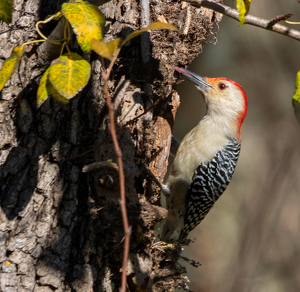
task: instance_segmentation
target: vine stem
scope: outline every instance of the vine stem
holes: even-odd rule
[[[286,36],[290,37],[299,41],[300,39],[300,31],[295,30],[280,24],[273,24],[271,20],[261,18],[250,15],[245,15],[245,24],[247,24],[255,26],[275,32]],[[196,7],[203,7],[211,9],[217,12],[225,15],[238,21],[239,21],[239,14],[237,10],[229,7],[225,5],[205,0],[184,0],[187,2]]]
[[[122,217],[124,230],[124,247],[122,268],[122,272],[120,292],[126,292],[126,270],[129,251],[130,238],[131,232],[131,226],[129,226],[126,204],[125,187],[125,179],[123,165],[122,156],[122,152],[118,142],[115,126],[114,115],[113,104],[111,100],[108,88],[108,80],[114,63],[118,55],[121,48],[117,48],[115,52],[114,56],[107,71],[102,74],[104,82],[104,92],[106,99],[107,104],[109,113],[110,125],[110,130],[117,158],[117,162],[119,169],[120,196],[120,200],[119,201],[121,208]]]
[[[61,41],[57,40],[52,40],[48,39],[44,34],[43,35],[39,28],[40,23],[45,24],[49,22],[53,19],[57,18],[57,19],[61,17],[63,13],[59,12],[55,14],[43,21],[40,21],[36,23],[36,29],[39,35],[46,41],[48,41],[54,44],[60,45],[62,44]]]

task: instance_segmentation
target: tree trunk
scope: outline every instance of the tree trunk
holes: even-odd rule
[[[82,55],[92,64],[92,76],[86,88],[65,106],[51,97],[38,110],[36,106],[36,93],[41,76],[50,62],[60,54],[57,46],[44,43],[40,45],[28,45],[18,68],[1,93],[0,112],[0,291],[118,291],[120,284],[120,274],[123,252],[123,226],[119,203],[119,185],[115,154],[109,131],[108,111],[102,89],[102,67],[100,58],[94,53]],[[111,76],[109,88],[114,104],[119,143],[122,149],[126,184],[126,194],[129,222],[132,228],[127,275],[128,291],[164,291],[177,286],[184,287],[184,280],[180,276],[183,270],[170,260],[171,256],[154,247],[158,237],[154,230],[156,224],[166,216],[166,210],[160,207],[160,190],[145,173],[144,168],[147,164],[157,178],[163,179],[166,173],[171,142],[171,132],[180,97],[174,89],[174,66],[187,66],[201,50],[206,37],[211,34],[213,23],[220,20],[212,11],[205,9],[195,9],[184,2],[172,1],[164,2],[155,0],[149,5],[150,21],[166,21],[178,27],[180,32],[162,30],[149,33],[131,40],[123,49]],[[60,10],[62,1],[46,0],[19,0],[14,3],[13,23],[9,26],[4,23],[0,23],[0,56],[2,60],[9,57],[13,47],[38,38],[34,23]],[[141,28],[141,16],[147,20],[147,2],[141,4],[131,0],[114,0],[100,7],[107,17],[105,42],[119,36],[125,36],[133,30]],[[51,22],[41,29],[48,36],[55,27]],[[149,111],[139,118],[135,118],[151,107]]]

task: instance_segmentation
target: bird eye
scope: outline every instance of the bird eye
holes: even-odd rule
[[[223,83],[219,83],[218,87],[220,88],[218,89],[224,90],[226,87],[227,86]]]

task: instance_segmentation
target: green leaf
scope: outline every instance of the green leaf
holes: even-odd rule
[[[52,62],[49,71],[49,79],[53,86],[58,92],[62,96],[67,99],[71,99],[86,86],[90,77],[91,69],[90,64],[80,56],[74,53],[66,54],[61,56]]]
[[[12,18],[13,0],[1,0],[0,3],[0,19],[1,19],[8,24],[11,23],[12,19]]]
[[[92,37],[100,42],[103,38],[103,28],[105,24],[105,18],[102,13],[98,10],[97,6],[96,6],[84,1],[78,1],[75,3],[64,3],[62,6],[62,11],[63,15],[67,18],[77,36],[78,42],[84,52],[90,52],[92,48],[91,43]]]
[[[178,30],[177,28],[170,24],[166,23],[159,22],[155,22],[151,24],[150,25],[143,29],[132,32],[130,35],[128,35],[126,39],[121,43],[120,47],[121,47],[126,44],[129,40],[149,30],[159,29],[163,29]]]
[[[50,66],[45,72],[42,77],[40,81],[40,84],[37,93],[37,104],[38,108],[41,106],[44,101],[48,99],[48,97],[52,95],[54,98],[64,103],[65,104],[69,103],[69,100],[60,95],[52,85],[48,77],[50,69]]]
[[[121,41],[121,38],[118,38],[106,43],[94,39],[93,38],[91,42],[93,50],[99,55],[110,60],[112,60],[114,52],[119,45]]]
[[[294,111],[296,117],[299,124],[300,124],[300,70],[297,74],[295,87],[295,91],[294,95],[292,99],[292,104]]]
[[[239,26],[243,25],[245,22],[245,16],[248,12],[250,7],[251,0],[235,0],[237,1],[236,4],[239,15],[239,18],[240,22]]]
[[[166,29],[177,30],[177,28],[167,23],[157,22],[155,22],[146,27],[146,28],[132,32],[125,40],[121,42],[121,41],[120,37],[112,41],[106,43],[95,40],[97,39],[92,39],[91,41],[92,47],[95,52],[101,56],[110,60],[112,60],[115,51],[117,47],[121,47],[126,44],[129,40],[149,30],[158,29]]]
[[[4,62],[0,71],[0,90],[2,90],[6,83],[8,81],[15,70],[20,61],[23,54],[23,51],[24,45],[20,46],[22,47],[15,47],[13,50],[11,57]]]

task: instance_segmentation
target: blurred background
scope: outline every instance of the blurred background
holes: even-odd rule
[[[295,87],[296,74],[300,69],[300,43],[287,37],[249,25],[238,27],[237,21],[224,16],[221,22],[216,45],[208,42],[198,57],[188,68],[202,76],[215,77],[226,77],[239,83],[244,89],[248,97],[248,114],[242,129],[242,150],[234,176],[227,190],[201,224],[190,234],[189,238],[196,238],[196,242],[185,248],[183,255],[200,262],[201,266],[197,269],[185,263],[190,281],[189,289],[196,292],[253,292],[265,292],[300,291],[300,129],[293,112],[291,101]],[[205,106],[201,96],[190,82],[184,81],[177,87],[181,98],[181,105],[175,120],[174,137],[181,140],[187,132],[197,124],[204,114]],[[252,1],[249,14],[268,19],[282,14],[293,13],[292,21],[300,21],[300,4],[295,0],[275,1]],[[300,31],[300,25],[283,24]],[[223,3],[232,6],[232,0]]]

